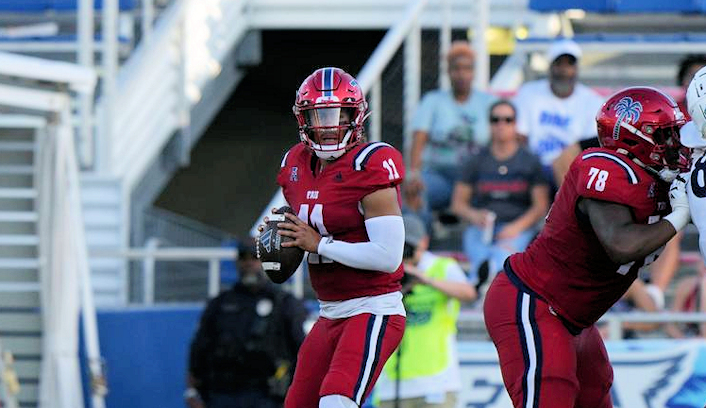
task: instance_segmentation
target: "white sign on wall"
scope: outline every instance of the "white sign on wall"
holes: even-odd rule
[[[682,341],[674,340],[640,340],[634,341],[606,342],[607,347],[614,370],[614,381],[612,391],[614,408],[706,408],[706,342],[697,340]],[[512,404],[504,387],[497,361],[497,354],[491,342],[459,342],[459,355],[461,362],[462,390],[459,396],[459,408],[512,408]]]

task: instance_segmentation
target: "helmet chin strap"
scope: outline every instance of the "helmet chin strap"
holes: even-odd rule
[[[313,149],[317,157],[321,159],[329,161],[333,161],[341,157],[346,151],[346,146],[349,139],[352,133],[353,129],[349,129],[339,145],[343,144],[344,146],[334,150],[325,150]],[[321,145],[315,144],[319,147]]]
[[[345,147],[344,149],[340,149],[332,151],[326,151],[314,150],[315,153],[318,158],[329,161],[333,161],[337,159],[342,156],[345,151]]]

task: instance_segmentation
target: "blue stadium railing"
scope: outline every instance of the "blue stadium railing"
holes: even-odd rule
[[[530,0],[529,6],[532,10],[544,12],[553,11],[563,11],[569,9],[582,9],[587,11],[603,13],[647,13],[662,12],[685,13],[706,13],[706,0],[673,0],[669,1],[659,0]]]
[[[635,34],[613,33],[583,33],[575,35],[571,38],[579,44],[593,42],[613,43],[638,42],[665,43],[683,42],[706,43],[706,33],[684,32],[678,33]],[[550,43],[556,40],[556,38],[544,37],[539,38],[533,37],[522,40],[518,40],[518,43]]]
[[[40,13],[49,11],[72,12],[77,11],[78,7],[78,0],[0,0],[0,12],[25,13]],[[119,8],[122,10],[131,10],[137,7],[137,0],[119,0]],[[102,9],[102,0],[95,0],[95,9]]]

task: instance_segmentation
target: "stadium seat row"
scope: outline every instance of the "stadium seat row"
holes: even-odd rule
[[[669,1],[657,0],[530,0],[530,9],[543,12],[552,11],[561,11],[569,9],[582,9],[587,11],[603,13],[644,13],[663,12],[686,13],[701,13],[706,12],[706,0],[673,0]]]
[[[78,0],[0,0],[0,12],[33,13],[38,13],[50,11],[58,11],[65,12],[76,11],[78,8]],[[136,7],[137,0],[119,0],[119,8],[122,10],[130,10]],[[94,0],[95,9],[101,9],[103,0]]]

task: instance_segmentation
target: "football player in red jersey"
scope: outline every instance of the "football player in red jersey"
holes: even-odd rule
[[[403,335],[405,320],[400,283],[403,273],[401,264],[404,241],[404,229],[400,207],[399,186],[405,176],[401,153],[386,143],[362,143],[363,124],[369,113],[361,87],[352,76],[337,68],[323,68],[315,71],[300,86],[293,109],[298,123],[301,141],[285,154],[277,180],[286,200],[298,215],[287,214],[288,221],[280,224],[280,234],[296,239],[282,246],[297,246],[308,252],[308,267],[312,285],[320,302],[320,315],[301,347],[293,380],[285,401],[285,408],[353,408],[361,405],[373,387],[385,362],[396,348]]]
[[[505,271],[495,278],[485,297],[484,312],[486,327],[497,349],[504,383],[515,407],[590,408],[612,407],[610,394],[612,371],[603,342],[594,324],[623,294],[637,277],[640,269],[654,260],[657,251],[690,221],[684,182],[677,174],[688,169],[688,150],[679,143],[679,127],[684,124],[684,117],[672,98],[653,88],[636,87],[622,90],[608,99],[597,114],[598,131],[601,147],[586,150],[574,160],[559,191],[541,232],[524,252],[512,255],[505,263]]]

